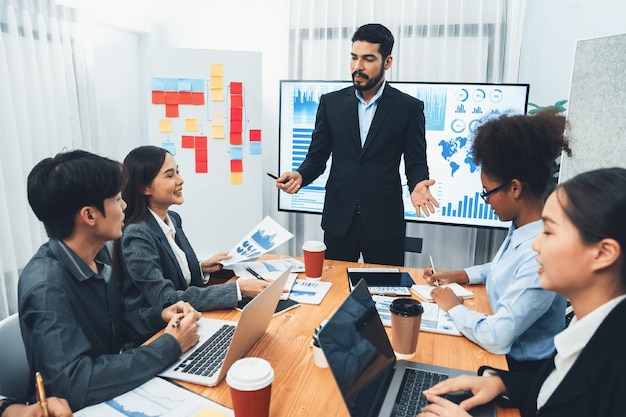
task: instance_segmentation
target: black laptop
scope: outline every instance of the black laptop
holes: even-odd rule
[[[409,416],[414,417],[427,402],[421,391],[442,380],[463,374],[476,375],[467,371],[396,359],[388,337],[367,287],[365,280],[361,280],[323,328],[318,335],[321,346],[351,417],[390,417]],[[471,409],[469,413],[476,417],[496,417],[496,408],[494,402]],[[457,403],[468,396],[463,393],[453,393],[447,397]]]

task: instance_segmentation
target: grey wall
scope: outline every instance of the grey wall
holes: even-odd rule
[[[572,141],[573,158],[562,161],[561,180],[565,180],[585,171],[597,168],[616,166],[626,167],[626,78],[626,34],[580,41],[577,43],[572,81],[568,116],[569,120],[569,133]]]

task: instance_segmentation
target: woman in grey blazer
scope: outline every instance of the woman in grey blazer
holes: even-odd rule
[[[118,271],[123,280],[125,303],[127,310],[150,306],[165,306],[184,299],[199,311],[229,308],[235,307],[242,296],[254,297],[267,286],[267,282],[256,280],[246,280],[215,285],[205,286],[204,275],[221,269],[220,260],[228,258],[227,253],[219,253],[208,259],[199,262],[182,228],[182,219],[176,212],[168,210],[171,205],[183,203],[182,185],[183,181],[173,156],[165,149],[154,146],[141,146],[131,151],[124,160],[123,168],[124,178],[122,197],[127,203],[125,225],[122,237],[114,243],[114,254]]]
[[[464,376],[444,381],[423,393],[432,404],[422,408],[422,416],[469,416],[465,410],[496,398],[499,406],[520,408],[521,416],[556,417],[598,416],[609,417],[623,416],[626,407],[626,333],[622,330],[626,319],[626,270],[624,250],[626,246],[626,187],[626,168],[607,168],[581,174],[559,186],[548,199],[543,210],[544,228],[533,244],[539,266],[540,284],[544,289],[559,292],[570,300],[575,316],[568,327],[554,338],[557,353],[553,361],[544,365],[536,375],[526,375],[487,368],[483,368],[478,372],[484,376]],[[473,396],[457,405],[441,397],[445,392],[472,391]]]

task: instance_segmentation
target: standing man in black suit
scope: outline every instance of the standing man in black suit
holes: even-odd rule
[[[291,195],[313,181],[324,172],[328,158],[332,152],[331,171],[327,182],[322,221],[327,258],[356,262],[362,253],[364,262],[404,266],[404,251],[405,221],[399,165],[404,154],[405,171],[413,205],[419,218],[421,211],[428,217],[439,205],[428,190],[435,180],[430,180],[426,158],[424,103],[388,85],[385,80],[385,71],[391,67],[394,38],[387,28],[379,24],[367,24],[358,28],[352,38],[351,67],[353,86],[323,95],[320,100],[310,146],[306,158],[297,171],[284,173],[276,180],[276,186]]]

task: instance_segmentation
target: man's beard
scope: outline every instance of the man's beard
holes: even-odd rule
[[[381,67],[380,73],[375,77],[371,79],[364,73],[355,70],[352,74],[353,84],[356,90],[361,91],[366,91],[371,89],[375,87],[380,81],[384,76],[384,71],[385,73],[384,67]],[[354,79],[356,75],[358,75],[368,81],[364,85],[360,85],[355,82]]]

